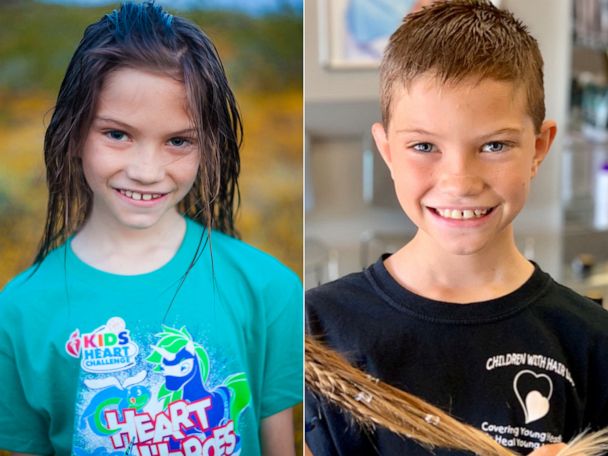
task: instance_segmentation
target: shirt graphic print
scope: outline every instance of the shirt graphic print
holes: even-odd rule
[[[81,377],[78,393],[74,426],[73,453],[77,455],[106,455],[163,456],[194,455],[215,456],[240,454],[241,448],[239,421],[240,416],[251,404],[250,388],[244,372],[220,372],[221,361],[215,367],[205,348],[194,340],[185,326],[178,329],[163,325],[160,332],[150,335],[135,336],[122,318],[113,316],[104,324],[89,332],[74,330],[66,342],[65,349],[70,356],[80,359]]]

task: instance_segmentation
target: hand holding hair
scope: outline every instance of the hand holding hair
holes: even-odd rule
[[[469,451],[479,455],[490,456],[514,456],[518,454],[501,446],[492,438],[478,429],[460,422],[434,406],[415,396],[371,377],[351,365],[338,354],[307,335],[305,342],[305,384],[314,392],[349,413],[358,424],[366,428],[381,426],[395,433],[414,440],[426,447]],[[584,433],[576,437],[564,448],[558,452],[556,456],[600,456],[608,451],[608,428],[595,433]]]

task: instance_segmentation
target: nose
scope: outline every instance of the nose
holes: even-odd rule
[[[481,193],[484,187],[484,180],[482,176],[481,170],[475,159],[467,154],[454,154],[450,156],[444,155],[442,166],[440,168],[440,173],[438,181],[440,189],[445,193],[455,197],[460,197],[473,196]]]
[[[134,150],[126,169],[127,178],[145,184],[152,184],[158,182],[163,179],[165,170],[162,160],[162,153],[156,146],[143,144]]]

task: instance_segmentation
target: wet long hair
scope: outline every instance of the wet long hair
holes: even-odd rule
[[[60,88],[55,108],[45,135],[44,150],[49,197],[44,231],[34,263],[39,264],[52,249],[62,244],[83,225],[92,210],[92,193],[84,177],[80,154],[93,119],[104,80],[108,74],[121,68],[134,68],[164,74],[182,82],[185,88],[190,116],[198,137],[198,145],[201,158],[198,173],[192,188],[177,207],[180,212],[207,227],[237,237],[234,221],[240,198],[237,179],[240,171],[239,151],[242,139],[242,123],[234,95],[230,88],[220,59],[213,43],[197,26],[182,18],[174,17],[152,2],[136,3],[127,2],[88,27],[70,62]]]

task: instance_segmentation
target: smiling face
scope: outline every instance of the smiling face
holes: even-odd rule
[[[542,125],[540,134],[535,134],[532,120],[527,113],[525,93],[511,83],[486,79],[480,81],[472,79],[453,84],[444,84],[431,75],[423,75],[414,80],[409,86],[394,89],[390,122],[386,131],[381,124],[375,124],[372,130],[377,146],[390,170],[400,204],[408,216],[419,228],[417,237],[423,240],[428,252],[438,252],[462,255],[480,252],[489,246],[502,246],[509,249],[514,243],[511,224],[524,205],[531,181],[548,150],[555,133],[555,123],[547,121]]]
[[[177,205],[189,191],[197,175],[200,158],[195,132],[187,107],[186,93],[183,84],[167,76],[123,67],[111,73],[106,78],[100,93],[94,118],[88,133],[81,156],[85,178],[93,194],[93,202],[89,222],[99,223],[107,229],[146,229],[179,220]]]

